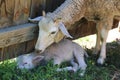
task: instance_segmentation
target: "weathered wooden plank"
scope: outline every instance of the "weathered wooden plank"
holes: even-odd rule
[[[35,46],[37,39],[36,37],[36,39],[28,41],[26,44],[26,52],[28,53],[34,51]]]
[[[36,36],[37,38],[37,32],[36,34],[38,27],[37,29],[37,25],[35,24],[27,23],[29,24],[25,24],[11,27],[10,28],[0,29],[0,47],[4,47],[15,44],[23,42],[34,39]]]
[[[7,47],[2,48],[1,51],[3,53],[0,53],[1,55],[0,61],[13,58],[25,53],[26,46],[26,42],[22,42],[24,43],[15,44]]]
[[[42,15],[43,5],[44,0],[31,0],[31,7],[30,14],[30,18],[32,18]],[[47,1],[48,1],[49,0],[47,0]]]
[[[0,0],[0,28],[4,28],[9,26],[10,28],[12,25],[16,25],[26,23],[28,22],[28,19],[30,10],[31,0]]]
[[[4,54],[2,48],[0,48],[0,61],[5,59],[3,59]]]
[[[28,22],[27,18],[28,20],[30,10],[31,0],[14,0],[14,7],[12,7],[14,12],[12,17],[13,17],[12,21],[13,19],[13,24],[15,25],[22,24]],[[8,0],[9,2],[11,1],[9,0]],[[10,4],[11,4],[11,3],[10,2]]]

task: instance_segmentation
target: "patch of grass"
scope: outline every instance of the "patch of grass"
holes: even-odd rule
[[[120,69],[119,65],[118,65],[119,61],[118,61],[117,60],[116,56],[113,56],[114,54],[111,54],[107,57],[109,57],[107,60],[105,65],[101,67],[96,66],[95,61],[96,59],[97,58],[91,55],[92,50],[88,49],[87,48],[87,52],[88,52],[90,56],[87,60],[87,62],[88,66],[84,77],[80,77],[80,75],[79,75],[81,71],[80,70],[75,73],[67,71],[57,72],[55,71],[57,67],[52,65],[52,63],[50,62],[45,66],[40,66],[34,69],[30,70],[21,70],[16,68],[16,63],[15,61],[11,61],[9,60],[5,61],[0,64],[0,80],[111,80],[113,78],[114,78],[113,80],[120,80]],[[64,67],[66,65],[65,62],[62,66]],[[113,58],[113,60],[118,62],[118,63],[114,62],[112,60]],[[117,54],[116,52],[115,55],[116,54]],[[114,53],[114,50],[113,52]]]
[[[92,53],[92,49],[86,48],[87,53],[88,51],[89,57],[90,58],[86,59],[86,62],[88,66],[85,74],[84,77],[80,77],[80,73],[81,71],[79,70],[75,73],[67,71],[56,72],[55,69],[56,71],[57,66],[53,66],[52,63],[53,62],[49,62],[46,66],[41,66],[34,68],[36,69],[28,70],[23,70],[17,69],[16,64],[17,63],[13,60],[7,60],[3,62],[0,63],[0,80],[120,80],[120,61],[119,63],[120,59],[120,45],[119,45],[115,42],[111,43],[108,43],[107,46],[107,57],[106,61],[104,65],[100,67],[96,65],[97,56],[94,56],[90,53]],[[86,40],[89,42],[88,38],[85,39],[84,38],[82,42]],[[63,67],[67,65],[66,63],[63,63],[62,66]]]

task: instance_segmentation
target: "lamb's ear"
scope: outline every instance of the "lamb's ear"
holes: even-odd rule
[[[44,16],[38,16],[40,17],[32,18],[34,19],[28,18],[29,21],[35,23],[40,21],[43,17]]]
[[[66,37],[73,38],[69,33],[67,30],[65,26],[62,22],[59,22],[59,23],[58,27],[61,31]]]
[[[44,60],[44,56],[35,56],[37,57],[33,58],[33,63],[35,64],[39,63],[43,58]]]

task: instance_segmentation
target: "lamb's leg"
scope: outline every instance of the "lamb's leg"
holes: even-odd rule
[[[74,60],[73,58],[70,63],[71,63],[73,67],[73,71],[76,72],[79,68],[79,66]]]
[[[73,67],[71,66],[63,68],[57,68],[56,72],[57,71],[61,71],[66,70],[73,70]],[[58,65],[59,66],[60,65],[62,61],[61,60],[57,58],[58,59],[54,59],[54,65]]]
[[[73,62],[73,61],[72,59],[71,63],[73,66],[74,67],[70,66],[62,68],[57,68],[56,72],[57,71],[74,71],[75,72],[77,68],[78,64],[77,66],[77,63]]]
[[[62,68],[58,68],[57,71],[72,71],[76,72],[78,69],[78,64],[76,62],[75,63],[73,59],[69,62],[73,65],[71,66],[70,66]]]
[[[58,72],[61,71],[74,71],[74,70],[72,66],[68,66],[68,67],[61,68],[57,68],[56,72],[57,70]]]
[[[106,41],[108,34],[108,33],[112,26],[113,20],[114,19],[108,19],[106,20],[102,22],[102,21],[96,25],[100,25],[96,27],[101,27],[101,29],[99,29],[100,33],[101,45],[101,49],[99,59],[98,57],[97,63],[101,65],[104,63],[106,56]]]
[[[56,65],[60,65],[61,64],[61,60],[57,58],[56,60],[55,58],[53,64]]]
[[[84,56],[82,57],[79,56],[78,59],[79,57],[78,64],[79,62],[79,66],[78,70],[79,68],[83,71],[80,73],[80,76],[84,76],[85,72],[87,66],[84,60]]]
[[[87,66],[84,59],[84,51],[80,51],[82,50],[77,47],[78,48],[76,48],[75,46],[74,51],[74,55],[79,65],[78,69],[81,69],[82,71],[80,74],[80,76],[84,76],[85,71]]]

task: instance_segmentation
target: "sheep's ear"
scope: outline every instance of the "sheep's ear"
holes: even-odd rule
[[[44,56],[35,56],[37,57],[33,58],[33,62],[34,64],[37,63],[35,64],[39,63],[43,58],[44,60]]]
[[[66,37],[73,38],[69,33],[65,26],[61,21],[61,18],[56,18],[58,19],[54,20],[54,24],[55,22],[58,26],[58,27],[61,31]]]
[[[59,33],[56,34],[55,41],[57,43],[64,38],[64,36],[71,38],[73,38],[69,33],[66,28],[62,22],[59,22],[58,24],[58,28],[61,30],[57,32]]]
[[[28,18],[29,21],[35,23],[40,21],[43,17],[44,16],[38,16],[40,17],[32,18],[34,19]]]
[[[58,27],[61,31],[66,37],[73,38],[69,33],[66,28],[62,22],[59,22],[59,23]]]

